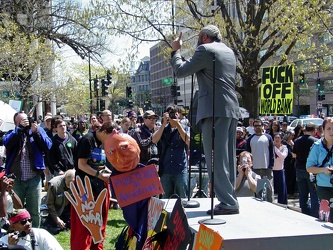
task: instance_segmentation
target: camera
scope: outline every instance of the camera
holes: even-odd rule
[[[12,173],[4,176],[8,177],[6,178],[14,179],[15,181],[16,177],[14,173]]]
[[[248,160],[246,156],[242,157],[242,159],[241,164],[244,165],[248,163]],[[244,173],[245,172],[246,168],[247,167],[243,167],[242,169]]]
[[[27,119],[28,117],[29,124],[28,128],[30,129],[32,124],[33,123],[37,120],[33,117],[28,116]]]
[[[172,111],[169,112],[169,117],[172,119],[176,119],[176,112]]]

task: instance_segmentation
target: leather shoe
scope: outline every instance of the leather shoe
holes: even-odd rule
[[[228,209],[217,207],[216,207],[213,209],[214,215],[224,215],[239,214],[239,209]],[[209,215],[211,215],[211,210],[208,210],[207,213]]]

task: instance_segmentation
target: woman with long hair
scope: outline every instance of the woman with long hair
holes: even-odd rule
[[[278,203],[283,204],[287,204],[288,202],[287,195],[287,191],[285,178],[284,167],[284,161],[288,154],[288,150],[286,146],[282,144],[282,134],[284,133],[279,132],[274,134],[274,151],[275,155],[274,160],[273,174],[274,180],[274,189],[276,193],[277,191],[278,197]]]

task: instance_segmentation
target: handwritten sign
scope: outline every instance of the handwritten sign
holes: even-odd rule
[[[266,67],[262,69],[262,81],[261,90],[260,113],[263,114],[288,114],[292,113],[293,101],[293,91],[294,71],[292,65],[288,65],[284,66],[278,66]]]
[[[223,241],[223,237],[218,234],[219,233],[209,228],[203,224],[200,224],[199,231],[196,239],[195,248],[193,249],[198,250],[204,250],[217,249],[221,249],[221,248]]]
[[[179,197],[176,202],[172,212],[170,218],[167,223],[167,232],[168,234],[165,242],[162,249],[170,249],[185,250],[191,239],[191,233],[189,227],[187,218],[183,207],[181,203],[181,199]]]
[[[159,179],[156,169],[155,165],[152,164],[142,168],[135,169],[135,170],[119,174],[111,177],[112,184],[120,207],[124,207],[149,197],[164,193],[164,191]]]
[[[107,189],[105,187],[100,193],[95,202],[92,190],[90,180],[86,175],[84,179],[85,185],[84,187],[80,177],[76,175],[76,181],[77,189],[73,182],[70,183],[70,189],[73,195],[73,198],[69,192],[65,191],[65,195],[75,209],[76,212],[81,222],[87,229],[90,233],[95,244],[103,241],[102,230],[101,232],[103,222],[102,211],[104,201],[107,193]]]

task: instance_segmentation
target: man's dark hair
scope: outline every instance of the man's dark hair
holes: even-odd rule
[[[51,129],[56,128],[55,124],[56,120],[62,119],[63,118],[59,115],[57,115],[51,118]]]
[[[307,123],[305,127],[305,131],[310,132],[316,131],[315,130],[317,126],[315,125],[317,124],[315,124],[311,122]]]
[[[61,119],[56,119],[54,122],[54,128],[58,128],[56,127],[60,124],[65,120]],[[67,124],[66,125],[67,127]]]
[[[100,127],[98,131],[101,132],[105,131],[107,134],[111,134],[113,130],[113,129],[117,129],[118,127],[117,125],[111,122],[106,122],[104,123],[103,123],[101,127]]]
[[[175,112],[179,112],[179,110],[178,106],[174,104],[171,104],[167,106],[166,111],[168,112],[172,111]]]
[[[253,123],[253,124],[256,123],[260,123],[260,125],[263,125],[263,123],[261,119],[255,119]]]

